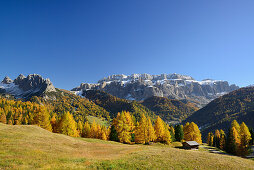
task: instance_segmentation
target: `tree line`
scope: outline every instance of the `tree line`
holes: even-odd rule
[[[222,130],[215,130],[215,133],[209,132],[207,138],[207,143],[209,146],[213,146],[232,154],[240,156],[245,156],[249,154],[250,152],[250,146],[254,144],[253,141],[254,135],[253,130],[249,130],[249,129],[243,121],[240,126],[236,120],[233,120],[227,134],[221,129]]]

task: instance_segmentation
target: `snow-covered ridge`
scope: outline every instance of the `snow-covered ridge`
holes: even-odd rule
[[[122,74],[109,76],[100,80],[95,84],[83,83],[79,86],[71,90],[80,95],[84,96],[87,90],[102,90],[115,96],[126,99],[132,100],[136,100],[140,101],[152,96],[166,97],[172,99],[184,99],[195,103],[199,105],[200,107],[206,104],[212,100],[220,96],[228,93],[239,88],[238,86],[234,85],[229,85],[228,81],[206,79],[201,81],[196,80],[190,76],[183,75],[174,73],[175,74],[163,74],[159,75],[141,74],[124,75]]]
[[[112,75],[104,78],[98,81],[99,84],[104,83],[109,84],[113,82],[120,82],[123,84],[134,83],[132,82],[142,81],[146,84],[150,86],[154,85],[165,84],[175,84],[176,82],[180,83],[177,85],[181,86],[184,86],[190,83],[197,83],[201,85],[213,85],[217,83],[218,82],[225,82],[221,80],[215,80],[207,79],[200,81],[195,80],[195,79],[190,76],[183,75],[174,73],[175,74],[164,74],[158,75],[142,74],[138,74],[126,75],[122,74],[116,75]]]

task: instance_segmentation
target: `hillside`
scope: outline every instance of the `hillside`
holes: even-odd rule
[[[33,119],[37,114],[37,110],[43,111],[44,113],[49,112],[51,118],[54,114],[56,118],[60,118],[64,113],[69,112],[73,115],[77,123],[79,121],[84,122],[87,120],[87,116],[95,116],[99,118],[103,118],[109,121],[110,119],[109,113],[103,108],[97,105],[93,102],[89,100],[76,95],[64,90],[56,89],[55,92],[46,93],[47,98],[43,97],[34,96],[28,101],[16,100],[12,97],[0,97],[0,114],[4,113],[6,117],[6,121],[11,124],[33,124],[34,120]]]
[[[194,112],[198,110],[198,108],[193,105],[194,104],[188,102],[187,104],[184,103],[178,100],[170,99],[162,97],[158,97],[154,96],[149,98],[148,98],[142,102],[143,105],[151,110],[161,117],[161,118],[169,123],[178,123],[185,119],[189,116]]]
[[[213,154],[203,151],[187,151],[164,146],[127,145],[113,142],[99,140],[95,139],[75,138],[59,134],[55,134],[47,131],[36,126],[24,125],[20,126],[15,124],[15,126],[2,124],[0,122],[0,169],[36,169],[40,168],[45,169],[82,169],[86,168],[95,169],[132,169],[136,168],[145,169],[253,169],[254,165],[254,161],[236,157]]]
[[[127,111],[132,112],[135,117],[135,118],[139,119],[142,114],[148,115],[153,119],[156,117],[154,113],[155,112],[153,112],[141,104],[135,101],[130,101],[125,99],[121,99],[119,98],[102,91],[96,90],[87,90],[89,91],[84,91],[82,95],[86,98],[91,100],[92,101],[96,104],[102,107],[109,112],[110,112],[110,117],[112,118],[116,117],[118,112],[125,111]]]
[[[198,124],[198,126],[202,128],[202,131],[205,132],[205,136],[208,131],[213,131],[213,130],[222,128],[222,129],[226,130],[230,127],[230,123],[235,119],[239,122],[245,121],[246,125],[253,128],[254,126],[254,87],[248,87],[246,88],[242,88],[238,90],[232,92],[221,97],[216,99],[203,108],[194,113],[188,118],[185,120],[190,122],[193,121]]]

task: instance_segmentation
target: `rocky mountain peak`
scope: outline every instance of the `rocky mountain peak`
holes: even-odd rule
[[[41,75],[35,74],[31,74],[26,77],[23,75],[21,74],[13,81],[7,78],[4,79],[2,83],[7,84],[6,82],[9,82],[8,85],[4,85],[0,86],[0,92],[5,93],[11,94],[19,98],[25,98],[30,97],[34,95],[40,96],[44,94],[46,92],[55,92],[56,90],[52,83],[49,79],[44,79]]]
[[[71,90],[74,91],[84,91],[92,89],[104,91],[117,97],[126,99],[131,100],[137,100],[141,101],[153,96],[164,97],[171,99],[186,100],[197,103],[200,107],[208,103],[212,100],[222,95],[232,91],[238,89],[239,87],[235,85],[231,85],[226,81],[207,79],[200,81],[198,81],[191,77],[192,76],[177,74],[178,73],[168,74],[152,75],[144,73],[146,74],[137,74],[125,75],[121,74],[111,75],[98,81],[98,84],[93,84],[83,83],[78,87]]]
[[[2,81],[3,84],[9,84],[13,82],[12,78],[11,80],[7,75]]]

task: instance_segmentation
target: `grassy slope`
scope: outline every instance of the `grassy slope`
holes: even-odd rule
[[[254,169],[254,161],[236,157],[213,154],[202,151],[189,151],[172,148],[164,146],[160,146],[126,145],[113,142],[92,139],[74,138],[59,134],[54,134],[35,126],[13,126],[0,124],[0,168],[28,169],[35,168],[44,168],[64,169],[73,168],[88,168],[101,169],[105,168],[122,169],[132,169],[136,168],[143,169],[164,169],[181,169],[185,168],[190,169]]]

